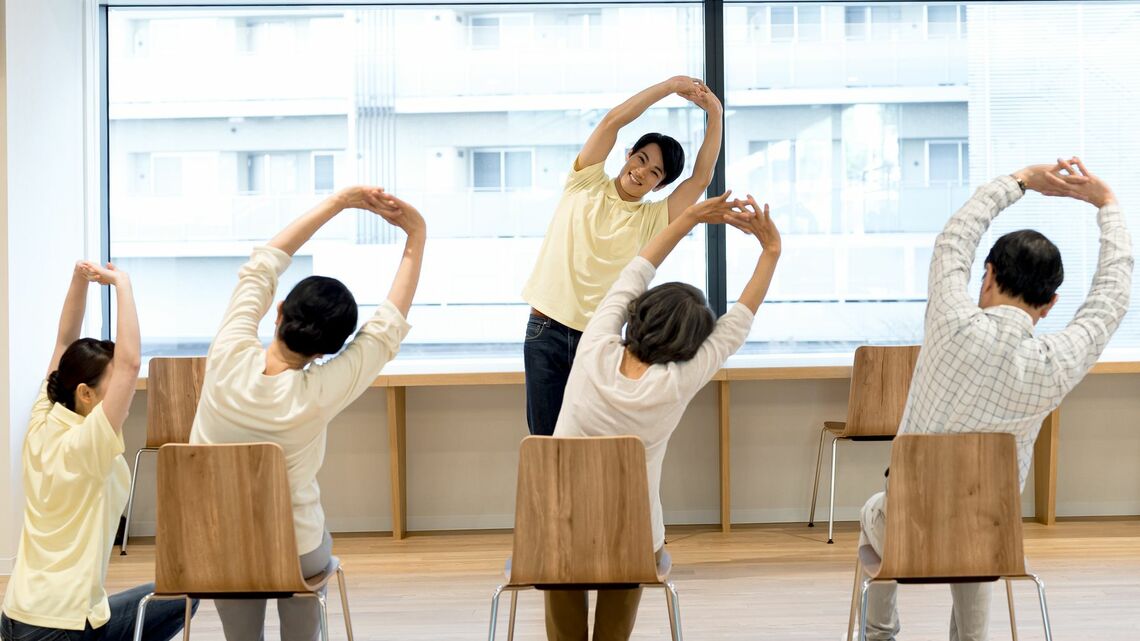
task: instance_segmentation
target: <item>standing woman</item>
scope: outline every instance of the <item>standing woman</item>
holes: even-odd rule
[[[415,208],[375,187],[350,187],[329,197],[281,231],[264,246],[255,248],[249,261],[240,269],[237,283],[221,325],[208,353],[204,384],[190,439],[195,444],[273,442],[284,448],[300,565],[307,578],[325,570],[331,558],[332,539],[327,531],[316,476],[323,464],[328,422],[368,388],[386,363],[394,358],[410,327],[406,320],[418,282],[426,236],[426,223]],[[280,276],[290,264],[292,255],[324,225],[345,209],[369,209],[408,234],[405,248],[387,298],[344,346],[357,325],[358,305],[349,290],[337,279],[312,275],[299,282],[276,308],[276,329],[271,343],[265,348],[258,335],[259,322],[271,308]],[[263,638],[266,600],[218,600],[214,600],[228,641],[255,641]],[[320,611],[315,599],[286,598],[276,601],[283,641],[314,640],[319,635]],[[325,355],[336,355],[320,363],[312,362]]]
[[[116,530],[128,497],[129,474],[121,431],[134,395],[140,364],[140,336],[130,278],[109,263],[105,269],[85,261],[76,264],[62,312],[56,344],[45,381],[33,406],[22,453],[25,500],[24,521],[15,567],[7,588],[0,624],[0,637],[5,641],[115,641],[132,639],[139,601],[154,589],[151,583],[108,597],[103,585]],[[90,281],[114,287],[117,293],[117,343],[79,337]],[[166,641],[182,630],[184,607],[183,601],[156,603],[147,612],[143,637],[149,641]]]

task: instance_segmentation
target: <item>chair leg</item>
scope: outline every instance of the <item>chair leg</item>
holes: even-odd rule
[[[193,614],[192,599],[188,596],[185,598],[184,609],[183,641],[189,641],[190,635],[190,630]]]
[[[327,609],[327,601],[325,595],[318,593],[314,595],[318,602],[320,611],[320,631],[322,641],[329,641],[329,635]]]
[[[868,593],[870,584],[872,583],[872,579],[868,577],[862,581],[861,587],[860,624],[860,632],[859,641],[865,641],[867,632]]]
[[[338,587],[346,629],[346,632],[348,641],[354,641],[353,631],[349,605],[345,576],[342,567],[338,566],[337,571]]]
[[[129,535],[129,529],[131,521],[133,508],[133,501],[135,493],[139,460],[143,452],[152,451],[148,448],[143,448],[137,451],[131,476],[131,481],[129,493],[127,509],[122,542],[120,548],[120,555],[126,555]]]
[[[140,601],[137,610],[133,641],[141,641],[145,618],[146,609],[148,604],[154,597],[154,593],[150,593]],[[190,618],[187,614],[184,621],[184,628],[189,625]]]
[[[1009,613],[1012,641],[1018,641],[1017,628],[1015,612],[1015,607],[1012,588],[1012,580],[1007,578],[1005,580]]]
[[[667,599],[670,603],[670,624],[673,641],[683,641],[683,633],[681,617],[681,612],[679,604],[679,597],[674,584],[670,581],[666,586]]]
[[[848,630],[847,631],[847,641],[853,641],[853,637],[855,624],[857,599],[859,595],[859,588],[862,577],[862,569],[861,558],[857,555],[856,559],[855,576],[850,606]]]
[[[488,641],[494,641],[495,638],[499,601],[505,586],[500,585],[496,589],[493,595],[492,599],[490,620]]]
[[[509,614],[508,631],[508,641],[513,641],[513,637],[515,628],[517,606],[518,590],[511,591],[511,601]]]
[[[1052,641],[1052,637],[1051,628],[1046,599],[1044,583],[1035,575],[1031,577],[1037,587],[1044,629],[1045,641]]]
[[[827,433],[826,426],[821,430],[817,455],[817,465],[814,480],[813,490],[808,527],[814,527],[814,520],[816,512],[816,508],[819,484],[822,462],[824,440]]]
[[[830,497],[829,519],[828,538],[827,544],[834,544],[833,532],[834,522],[835,496],[835,488],[837,456],[837,447],[840,439],[834,438],[832,445],[832,461],[831,474]]]

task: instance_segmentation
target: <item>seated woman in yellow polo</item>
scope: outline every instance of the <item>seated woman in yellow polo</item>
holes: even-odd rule
[[[76,265],[62,311],[56,345],[45,380],[33,406],[22,452],[25,504],[23,526],[14,570],[7,587],[0,623],[0,637],[5,641],[119,641],[133,638],[138,602],[154,588],[147,584],[109,597],[103,588],[116,529],[128,497],[129,474],[121,429],[131,405],[140,366],[140,333],[129,276],[108,263],[106,269],[85,261]],[[79,337],[86,304],[88,284],[92,282],[113,286],[117,294],[117,343]],[[166,641],[176,635],[183,626],[184,603],[178,600],[155,603],[147,610],[142,637],[148,641]]]

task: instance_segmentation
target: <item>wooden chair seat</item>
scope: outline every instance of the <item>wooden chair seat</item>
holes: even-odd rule
[[[170,443],[188,443],[204,381],[206,357],[156,357],[149,360],[147,379],[147,403],[146,444],[136,454],[131,480],[123,539],[120,549],[121,555],[126,555],[140,458],[143,453],[156,453],[161,446]]]
[[[246,444],[206,445],[166,444],[159,449],[158,501],[154,591],[140,602],[139,621],[144,615],[147,602],[156,599],[195,598],[272,598],[307,597],[316,599],[321,607],[321,639],[329,640],[324,589],[334,575],[337,579],[349,641],[353,639],[343,569],[334,555],[320,575],[306,579],[301,573],[284,452],[280,446],[270,443]],[[134,641],[139,641],[143,626],[137,625]]]
[[[1017,639],[1011,580],[1030,580],[1036,582],[1047,641],[1051,638],[1044,588],[1039,578],[1027,572],[1023,550],[1020,492],[1015,436],[1007,433],[968,433],[960,434],[904,434],[895,439],[892,450],[882,559],[869,544],[859,547],[848,637],[853,638],[857,595],[861,601],[860,618],[865,639],[868,588],[875,582],[916,583],[980,583],[1005,579],[1013,636]]]
[[[558,590],[629,589],[639,587],[664,587],[673,641],[681,641],[680,609],[675,587],[669,580],[672,560],[666,552],[657,560],[653,546],[644,443],[635,436],[577,438],[530,437],[523,439],[520,449],[512,555],[504,567],[505,583],[498,586],[492,598],[489,640],[494,641],[501,593],[511,591],[508,639],[513,638],[518,591],[527,589]]]
[[[846,421],[826,421],[821,429],[808,526],[813,528],[822,466],[825,437],[832,437],[832,455],[828,536],[828,544],[833,543],[836,475],[839,441],[891,441],[896,434],[904,412],[910,384],[920,351],[920,345],[906,346],[861,346],[855,350]]]

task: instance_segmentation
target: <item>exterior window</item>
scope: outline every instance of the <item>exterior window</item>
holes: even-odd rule
[[[473,187],[476,191],[517,191],[531,188],[533,181],[533,153],[529,150],[477,150],[472,153]]]
[[[929,141],[927,145],[928,165],[928,185],[963,185],[969,183],[968,168],[968,143],[964,141]]]
[[[965,17],[966,7],[961,5],[930,5],[926,7],[927,23],[927,37],[932,38],[950,38],[965,36]]]
[[[482,49],[498,48],[500,44],[500,21],[499,17],[477,16],[471,18],[470,24],[471,36],[471,43],[473,48]]]
[[[315,193],[328,193],[333,191],[335,187],[335,157],[331,154],[314,154],[313,159],[313,188]]]

